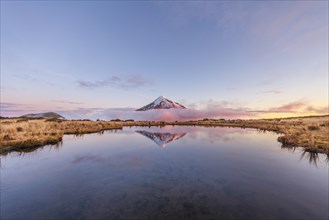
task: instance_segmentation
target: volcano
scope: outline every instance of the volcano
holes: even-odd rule
[[[186,109],[186,107],[178,103],[171,100],[170,100],[164,96],[159,96],[159,97],[149,104],[142,107],[136,110],[137,111],[146,111],[154,109],[169,109],[173,108],[180,109]]]

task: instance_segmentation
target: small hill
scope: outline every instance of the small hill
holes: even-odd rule
[[[39,118],[54,119],[65,119],[64,117],[54,112],[47,112],[43,113],[29,114],[28,114],[20,116],[20,117],[27,118]]]

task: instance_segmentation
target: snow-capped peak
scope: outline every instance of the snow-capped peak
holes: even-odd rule
[[[136,110],[137,111],[145,111],[153,109],[168,109],[173,108],[186,109],[186,107],[176,102],[172,101],[168,99],[164,96],[160,96],[151,103]]]
[[[162,102],[166,102],[166,97],[164,96],[159,96],[155,101],[154,99],[154,103],[157,104],[161,103]]]

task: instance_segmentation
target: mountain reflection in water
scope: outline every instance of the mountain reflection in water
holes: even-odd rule
[[[158,146],[164,147],[168,146],[166,145],[171,142],[179,139],[185,136],[187,134],[185,133],[181,133],[157,132],[151,132],[143,130],[137,130],[136,132],[154,141]]]

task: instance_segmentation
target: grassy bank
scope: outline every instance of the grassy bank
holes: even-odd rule
[[[74,120],[57,120],[35,119],[31,120],[19,118],[5,119],[0,119],[1,132],[0,137],[0,153],[23,148],[29,148],[59,143],[62,139],[64,134],[81,134],[99,132],[104,130],[117,129],[121,129],[125,126],[159,126],[172,125],[203,126],[226,126],[233,127],[252,128],[272,131],[282,134],[278,139],[284,146],[291,147],[297,146],[304,147],[306,151],[325,153],[329,156],[329,115],[324,116],[272,119],[246,120],[225,120],[205,119],[196,121],[172,122],[135,121],[104,121]]]
[[[55,144],[61,141],[64,134],[82,134],[98,132],[105,130],[116,129],[122,129],[122,125],[116,123],[110,122],[80,121],[55,120],[37,119],[31,120],[20,118],[16,119],[1,119],[0,122],[1,129],[0,140],[0,151],[6,151],[14,149],[23,148],[28,148],[41,146],[49,144]]]
[[[211,126],[223,126],[247,128],[252,128],[275,132],[280,134],[278,141],[282,143],[285,147],[303,147],[306,151],[310,152],[325,153],[329,156],[329,115],[324,115],[326,116],[322,116],[287,118],[269,119],[247,120],[215,120],[207,119],[196,121],[182,122],[178,122],[174,124],[181,125],[188,125]]]

